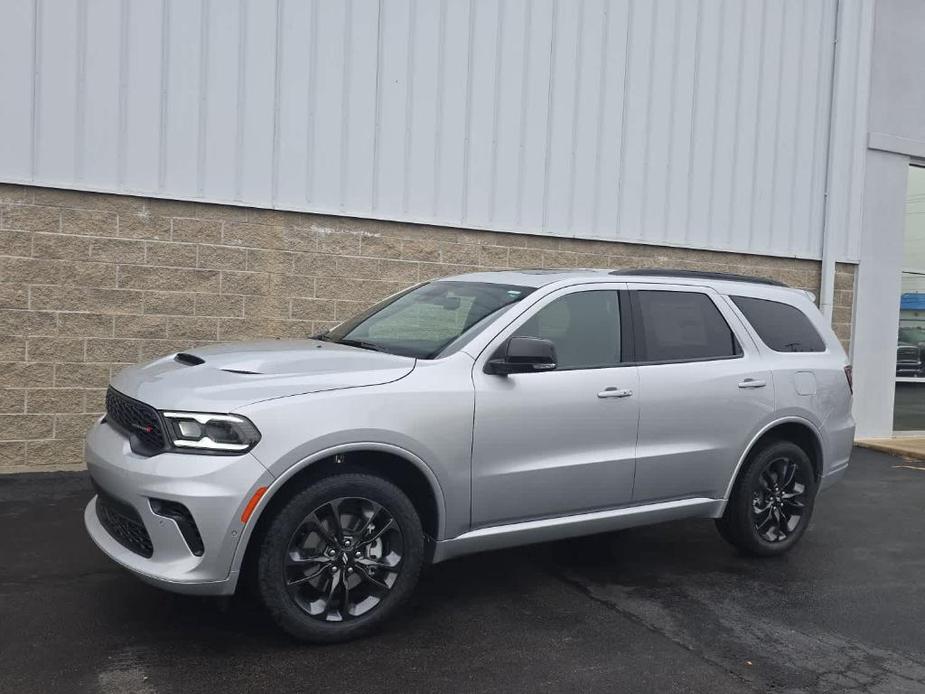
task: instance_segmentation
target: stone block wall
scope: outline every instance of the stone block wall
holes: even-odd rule
[[[475,270],[517,267],[631,267],[656,266],[758,274],[817,292],[820,279],[819,262],[755,255],[448,228],[0,184],[0,471],[81,468],[83,433],[102,412],[109,377],[125,366],[203,343],[268,338],[303,338],[337,323],[390,294],[418,281]],[[835,329],[845,343],[849,339],[853,301],[854,267],[844,264],[836,274]]]

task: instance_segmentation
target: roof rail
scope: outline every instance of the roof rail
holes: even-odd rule
[[[784,287],[789,286],[779,281],[767,278],[730,273],[675,269],[653,268],[636,268],[638,269],[614,270],[609,274],[616,275],[671,277],[681,278],[706,279],[763,284]]]

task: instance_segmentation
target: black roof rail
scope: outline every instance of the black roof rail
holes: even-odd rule
[[[700,279],[705,279],[762,284],[783,287],[789,287],[785,283],[767,278],[730,273],[677,269],[651,268],[636,268],[638,269],[614,270],[609,274],[616,275],[668,277]]]

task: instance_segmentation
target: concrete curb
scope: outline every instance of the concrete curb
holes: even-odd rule
[[[914,460],[925,461],[925,437],[910,437],[908,438],[883,438],[859,439],[855,441],[855,445],[873,450]]]
[[[28,473],[74,472],[81,472],[87,469],[85,463],[75,463],[77,464],[45,465],[24,465],[0,467],[0,476],[6,475]]]

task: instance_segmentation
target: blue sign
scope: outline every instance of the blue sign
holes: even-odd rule
[[[901,310],[921,310],[925,311],[925,293],[919,292],[902,293],[900,306]]]

